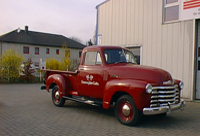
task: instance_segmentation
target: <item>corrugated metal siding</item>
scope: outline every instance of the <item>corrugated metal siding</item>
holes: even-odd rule
[[[181,22],[177,22],[165,24],[162,24],[162,4],[163,6],[162,0],[111,0],[106,3],[99,6],[99,16],[98,21],[99,25],[98,30],[99,34],[102,34],[102,45],[117,45],[121,46],[132,45],[142,45],[141,64],[158,67],[166,70],[170,72],[174,78],[182,79],[185,84],[185,88],[182,94],[182,98],[183,97],[191,99],[193,94],[192,92],[193,86],[193,77],[192,73],[194,64],[192,59],[194,54],[193,47],[193,22],[192,20]]]

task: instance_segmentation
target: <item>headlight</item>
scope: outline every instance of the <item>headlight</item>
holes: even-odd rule
[[[179,84],[179,85],[181,91],[184,87],[184,83],[181,81]]]
[[[146,86],[146,93],[149,93],[149,95],[152,91],[152,85],[148,83]]]

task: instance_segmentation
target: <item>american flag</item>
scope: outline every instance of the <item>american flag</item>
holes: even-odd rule
[[[185,9],[189,9],[193,8],[200,7],[200,0],[189,0],[184,2],[183,3],[183,7],[184,11]]]

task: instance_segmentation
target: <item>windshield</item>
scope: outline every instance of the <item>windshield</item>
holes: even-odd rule
[[[135,57],[134,56],[130,51],[122,49],[106,49],[108,50],[104,50],[105,60],[106,58],[106,63],[109,64],[116,63],[114,64],[119,63],[132,63],[137,64],[136,61]]]

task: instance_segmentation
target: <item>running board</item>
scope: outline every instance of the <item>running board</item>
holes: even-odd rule
[[[63,98],[74,101],[87,104],[95,106],[101,106],[102,104],[103,103],[95,101],[87,100],[81,100],[81,98],[75,98],[63,96]]]

